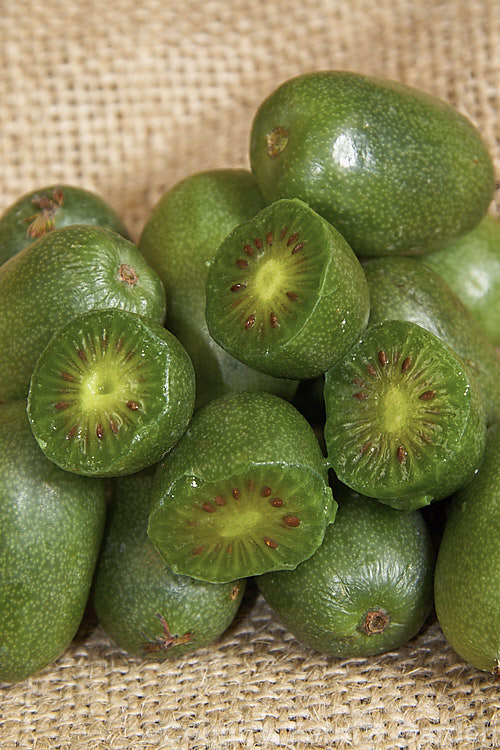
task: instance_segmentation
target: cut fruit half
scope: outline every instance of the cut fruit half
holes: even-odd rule
[[[114,476],[133,473],[158,461],[179,439],[187,426],[194,408],[194,373],[188,355],[175,337],[161,326],[138,315],[120,310],[93,310],[78,317],[54,334],[38,360],[31,381],[28,402],[28,414],[34,436],[46,456],[63,469],[86,475],[99,476]]]

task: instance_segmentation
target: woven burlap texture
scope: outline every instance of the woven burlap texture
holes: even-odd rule
[[[276,0],[272,2],[173,0],[72,0],[2,0],[0,22],[0,211],[23,193],[57,181],[76,184],[98,192],[118,210],[136,239],[154,203],[167,188],[194,171],[223,167],[248,167],[248,138],[253,114],[263,98],[287,77],[319,68],[343,68],[398,79],[449,100],[481,128],[500,175],[500,4],[495,0],[378,0]],[[319,655],[301,646],[277,621],[263,600],[253,592],[246,600],[235,622],[219,642],[178,661],[157,664],[137,661],[118,650],[100,629],[79,636],[58,662],[22,684],[0,687],[0,748],[34,750],[160,748],[186,750],[253,748],[500,748],[500,692],[489,676],[465,664],[447,644],[432,617],[418,637],[398,651],[369,659],[343,661]]]

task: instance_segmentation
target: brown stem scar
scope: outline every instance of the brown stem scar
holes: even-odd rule
[[[130,286],[134,286],[139,282],[139,278],[135,270],[129,265],[124,263],[119,266],[119,271],[118,273],[120,281],[122,281]]]

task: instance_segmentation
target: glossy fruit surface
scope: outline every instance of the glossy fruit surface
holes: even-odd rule
[[[500,679],[500,546],[498,542],[498,530],[500,526],[500,424],[496,423],[489,428],[484,459],[478,473],[469,485],[459,492],[451,499],[448,516],[437,559],[435,577],[435,603],[437,616],[446,638],[462,658],[477,668],[491,673]]]
[[[105,514],[105,492],[102,480],[80,477],[61,470],[43,456],[31,433],[26,415],[24,400],[0,406],[0,682],[14,682],[26,679],[59,657],[69,644],[75,634],[85,609],[103,530]]]
[[[250,144],[251,167],[264,197],[269,202],[282,198],[300,198],[325,217],[340,231],[357,254],[362,256],[426,252],[472,229],[486,213],[494,192],[494,169],[487,147],[473,124],[446,103],[423,92],[400,83],[341,70],[324,70],[301,75],[284,82],[260,105],[252,124]]]
[[[323,543],[311,557],[300,564],[295,570],[271,572],[259,577],[257,583],[268,603],[282,622],[304,644],[323,653],[344,658],[377,654],[399,647],[415,635],[422,626],[432,606],[432,591],[434,552],[426,526],[419,512],[403,513],[345,489],[339,494],[333,487],[339,506],[335,523],[327,528]]]

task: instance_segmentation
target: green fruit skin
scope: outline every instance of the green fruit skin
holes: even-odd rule
[[[473,481],[450,499],[447,519],[437,558],[434,584],[435,606],[438,619],[445,636],[460,657],[478,669],[494,673],[498,677],[500,673],[500,548],[498,542],[498,530],[500,526],[500,422],[488,428],[486,448],[482,464]]]
[[[339,502],[335,523],[327,528],[323,542],[313,555],[291,571],[279,571],[268,573],[256,579],[260,590],[279,619],[300,642],[319,652],[343,658],[368,656],[385,652],[402,646],[419,631],[431,609],[434,560],[434,551],[428,530],[419,511],[404,513],[382,505],[373,499],[342,489],[342,496],[334,489],[334,493]],[[382,632],[367,633],[365,625],[367,613],[381,611],[389,620]]]
[[[153,269],[148,265],[135,245],[111,230],[98,227],[78,225],[55,230],[18,253],[0,267],[0,398],[4,402],[27,397],[30,378],[38,357],[55,330],[77,315],[95,308],[121,308],[140,314],[158,323],[164,323],[166,305],[165,292],[161,280]],[[138,279],[135,284],[120,278],[120,268],[124,264],[134,269]]]
[[[486,213],[494,192],[494,169],[488,150],[476,128],[448,104],[418,90],[397,82],[371,77],[348,71],[326,70],[300,75],[281,84],[259,107],[252,125],[250,143],[251,168],[267,202],[286,197],[299,197],[325,217],[340,231],[357,254],[364,256],[428,252],[453,238],[470,231]],[[268,152],[268,137],[276,127],[288,132],[288,141],[283,137],[270,156]]]
[[[112,481],[112,494],[107,523],[93,585],[93,603],[100,624],[117,645],[132,654],[148,659],[160,660],[179,656],[212,642],[224,632],[234,618],[241,602],[245,587],[245,581],[237,581],[227,584],[211,584],[173,573],[157,554],[147,535],[149,509],[155,466],[141,472]],[[160,643],[165,634],[160,617],[164,618],[172,635],[181,639],[183,635],[189,634],[185,641]]]
[[[289,216],[302,213],[305,230],[314,223],[315,230],[321,238],[321,247],[314,248],[319,255],[322,247],[328,248],[325,258],[323,274],[316,291],[317,299],[307,319],[294,335],[274,350],[255,351],[249,346],[237,351],[238,340],[232,347],[232,354],[253,368],[281,377],[305,379],[318,377],[342,358],[357,340],[367,325],[369,312],[369,292],[364,273],[357,257],[339,232],[330,224],[300,200],[277,201],[272,207],[267,207],[257,216],[245,223],[250,227],[255,223],[258,236],[257,222],[261,221],[265,226],[270,221],[277,222],[278,210]],[[206,315],[208,328],[221,345],[231,345],[218,322],[221,310],[219,301],[220,275],[221,263],[217,260],[224,256],[222,246],[209,271],[206,290],[207,300]],[[241,234],[241,226],[226,238],[230,248]]]
[[[51,185],[22,196],[6,209],[0,217],[0,264],[4,262],[40,237],[54,230],[68,225],[83,224],[102,226],[129,238],[128,233],[120,217],[101,197],[91,191],[68,185]]]
[[[307,472],[320,478],[323,484],[322,515],[324,527],[335,519],[336,506],[328,482],[326,463],[316,436],[305,418],[288,402],[275,395],[264,392],[241,392],[222,396],[196,411],[187,430],[172,451],[159,463],[154,483],[148,529],[148,534],[159,553],[169,563],[167,550],[162,548],[161,527],[164,514],[168,515],[174,485],[179,478],[190,476],[209,482],[219,482],[238,474],[246,475],[256,465],[298,466]],[[325,528],[317,530],[322,538]],[[206,571],[207,580],[210,580],[210,571]]]
[[[433,500],[443,499],[472,479],[481,461],[485,445],[486,420],[483,402],[476,382],[455,352],[426,329],[407,321],[393,320],[370,326],[357,344],[339,365],[326,373],[324,391],[326,414],[324,435],[330,464],[340,480],[356,491],[372,496],[398,510],[411,511],[429,504]],[[431,370],[442,367],[446,379],[449,371],[453,373],[452,383],[448,378],[447,405],[449,411],[445,414],[442,429],[436,433],[433,445],[427,444],[422,455],[418,456],[418,440],[409,449],[410,458],[406,475],[402,473],[394,451],[385,464],[377,464],[377,474],[372,470],[355,471],[366,436],[349,441],[351,426],[345,420],[346,400],[353,401],[352,393],[359,388],[355,381],[369,345],[376,353],[378,340],[389,341],[390,334],[396,342],[411,339],[413,352],[427,351]],[[340,423],[345,441],[338,440]],[[391,349],[386,345],[387,357],[392,360]],[[422,362],[416,359],[415,369],[421,369]],[[393,423],[399,414],[394,406]],[[351,368],[351,362],[357,362],[357,368]],[[379,419],[388,418],[384,411]]]
[[[165,286],[168,302],[167,326],[181,341],[191,357],[197,377],[197,407],[228,392],[264,390],[286,398],[292,398],[298,384],[284,379],[277,379],[251,369],[228,354],[213,339],[209,333],[205,318],[205,284],[209,264],[225,237],[239,224],[255,215],[265,205],[251,172],[240,169],[218,169],[190,175],[167,191],[155,205],[142,231],[138,246],[149,264],[157,271]]]
[[[55,333],[37,360],[30,383],[27,402],[27,413],[34,436],[45,455],[62,469],[84,475],[107,477],[131,474],[155,463],[178,441],[187,427],[193,413],[195,394],[195,375],[189,356],[182,345],[172,333],[159,324],[135,314],[115,309],[91,311],[74,319]],[[60,425],[51,403],[49,412],[47,401],[44,397],[46,385],[44,378],[52,372],[51,358],[54,339],[57,348],[67,333],[72,336],[76,322],[81,330],[89,329],[91,323],[86,323],[89,318],[108,330],[119,325],[125,331],[129,329],[136,345],[142,351],[140,356],[157,361],[156,380],[149,388],[150,392],[154,391],[155,406],[148,406],[148,396],[145,397],[146,422],[136,429],[133,441],[112,458],[106,456],[106,440],[120,439],[111,435],[101,442],[96,440],[95,455],[90,451],[75,465],[64,434],[55,435]],[[98,449],[102,447],[104,451],[104,459]],[[155,407],[158,412],[151,418]]]
[[[414,258],[399,257],[370,259],[363,264],[370,292],[370,309],[369,326],[390,319],[408,320],[425,328],[449,345],[462,359],[478,383],[484,401],[488,424],[500,417],[500,363],[494,349],[483,331],[462,302],[439,274],[430,267]]]
[[[486,215],[482,221],[470,232],[433,253],[422,257],[422,260],[442,277],[469,310],[494,347],[500,345],[500,222],[490,215]]]
[[[0,682],[16,682],[26,679],[57,659],[67,647],[75,634],[84,612],[97,559],[105,521],[105,493],[103,481],[81,477],[62,471],[44,457],[33,438],[26,416],[24,400],[0,406]]]

